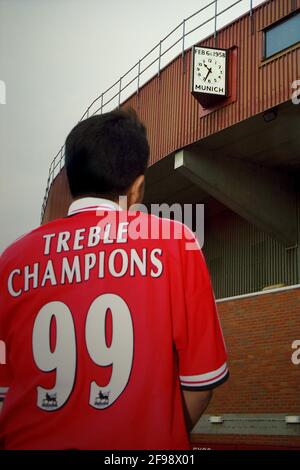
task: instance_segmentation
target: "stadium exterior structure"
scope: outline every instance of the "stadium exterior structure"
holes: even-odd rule
[[[215,28],[214,34],[196,43],[197,46],[219,48],[228,51],[228,93],[224,100],[205,109],[191,93],[190,77],[193,49],[184,47],[186,20],[182,22],[182,52],[165,66],[161,67],[163,41],[158,44],[158,73],[141,86],[141,60],[137,65],[137,91],[122,101],[124,76],[116,84],[118,91],[114,97],[120,106],[134,108],[147,126],[151,150],[150,164],[146,176],[145,204],[159,203],[205,204],[205,242],[203,248],[212,278],[230,359],[231,379],[215,393],[212,403],[192,432],[194,447],[231,448],[300,448],[300,318],[300,195],[299,191],[300,159],[300,65],[300,0],[268,0],[220,29]],[[42,213],[42,223],[64,215],[71,200],[63,166],[63,147],[51,164]],[[105,110],[104,93],[89,106],[82,118]],[[217,8],[211,20],[216,22],[219,16]],[[297,36],[287,42],[292,31]]]

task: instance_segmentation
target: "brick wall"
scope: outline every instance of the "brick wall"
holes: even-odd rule
[[[300,338],[300,288],[290,289],[247,297],[218,301],[218,308],[228,351],[231,376],[228,382],[216,390],[212,401],[206,413],[216,415],[221,415],[225,413],[284,413],[288,415],[295,414],[300,415],[300,365],[294,365],[291,360],[293,350],[291,346],[293,341]],[[268,443],[300,445],[300,436],[296,437],[249,436],[235,436],[231,438],[227,436],[194,436],[193,440],[216,442],[233,442],[254,443],[257,438],[260,444]]]
[[[291,450],[300,450],[300,437],[282,436],[267,436],[261,435],[257,436],[237,435],[213,435],[193,435],[191,439],[191,447],[195,449],[198,448],[210,448],[213,450],[247,450],[264,449],[269,450],[273,449],[284,450],[290,449]]]

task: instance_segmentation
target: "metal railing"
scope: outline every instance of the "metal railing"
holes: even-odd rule
[[[134,94],[139,95],[140,88],[151,78],[157,75],[159,77],[162,69],[172,60],[181,55],[183,63],[183,73],[185,73],[185,53],[194,43],[198,43],[213,34],[216,47],[217,45],[217,32],[227,24],[230,23],[242,14],[249,12],[250,22],[252,26],[253,13],[253,4],[254,0],[212,0],[196,12],[185,19],[157,44],[133,66],[112,85],[104,92],[97,96],[87,108],[80,118],[78,122],[96,114],[106,112],[121,105],[121,96],[124,101]],[[64,144],[52,161],[50,165],[47,183],[41,211],[41,218],[43,218],[51,185],[54,179],[63,167],[64,153]],[[187,45],[187,40],[193,33],[198,32],[202,27],[206,27],[204,37],[197,36],[197,39],[189,45]],[[238,5],[245,9],[237,15],[226,19],[225,14]],[[194,26],[190,23],[201,16],[205,15],[205,20]],[[162,61],[171,50],[173,54],[166,64],[162,65]],[[145,74],[154,66],[158,67],[156,71],[150,77]],[[208,33],[207,28],[211,22],[214,28]],[[256,0],[257,5],[263,3],[268,0]],[[167,44],[169,39],[174,38],[170,45]],[[221,11],[220,6],[227,4]],[[141,85],[141,78],[145,79]],[[126,90],[128,95],[123,94]],[[134,86],[133,90],[129,87]],[[251,25],[251,30],[253,33],[253,29]],[[212,13],[210,17],[210,9]],[[179,54],[178,47],[180,48]]]

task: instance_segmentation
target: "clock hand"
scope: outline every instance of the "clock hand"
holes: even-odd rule
[[[204,81],[206,81],[210,73],[212,73],[212,69],[210,68],[208,68],[208,72],[205,78],[204,77]]]

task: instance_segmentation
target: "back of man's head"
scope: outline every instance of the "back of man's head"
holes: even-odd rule
[[[87,196],[104,197],[111,199],[117,199],[121,195],[125,193],[137,177],[145,173],[149,157],[149,147],[146,135],[146,129],[133,110],[118,110],[106,114],[96,115],[78,123],[72,130],[66,139],[65,152],[65,162],[67,175],[72,196],[75,198]]]

